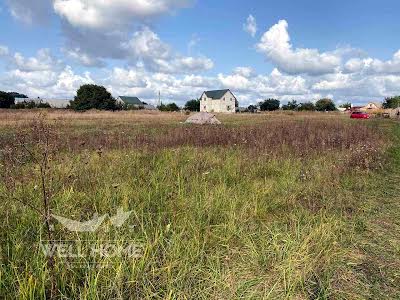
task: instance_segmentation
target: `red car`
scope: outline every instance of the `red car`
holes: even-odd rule
[[[367,113],[359,111],[356,111],[351,113],[350,118],[355,119],[369,119],[370,117],[371,116]]]

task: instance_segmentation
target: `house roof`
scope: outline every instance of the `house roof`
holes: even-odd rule
[[[119,96],[119,97],[125,104],[136,105],[143,105],[143,102],[137,97],[123,96]]]
[[[366,106],[374,105],[379,108],[382,107],[382,103],[376,102],[369,102]]]
[[[222,90],[218,90],[206,91],[204,92],[208,98],[215,99],[220,99],[229,91],[230,91],[229,89],[226,89]]]

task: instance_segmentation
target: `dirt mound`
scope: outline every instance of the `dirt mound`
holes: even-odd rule
[[[196,124],[200,125],[211,124],[221,124],[221,123],[215,116],[215,115],[205,112],[201,112],[191,116],[187,119],[185,123],[188,124]]]

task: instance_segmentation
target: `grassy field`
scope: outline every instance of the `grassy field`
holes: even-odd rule
[[[76,113],[63,111],[32,112],[22,111],[0,111],[0,147],[1,151],[0,216],[0,299],[166,299],[400,299],[400,123],[386,120],[353,121],[340,114],[310,113],[282,113],[251,115],[218,116],[224,126],[192,127],[181,123],[188,117],[180,113],[105,112]],[[55,241],[73,241],[101,243],[108,240],[118,244],[134,241],[141,249],[139,257],[55,257],[51,259],[45,256],[40,245],[50,237]],[[46,212],[81,221],[92,219],[94,213],[114,215],[119,207],[132,212],[126,224],[118,228],[106,222],[95,232],[78,233],[69,231],[53,218],[47,219]],[[48,200],[48,212],[42,200]]]

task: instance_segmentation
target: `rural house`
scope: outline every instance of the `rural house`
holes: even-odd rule
[[[236,105],[236,98],[233,94],[228,88],[224,90],[220,90],[206,91],[202,93],[200,100],[200,112],[219,113],[236,113],[235,103]]]
[[[138,97],[124,96],[120,96],[116,99],[118,103],[127,105],[128,107],[132,107],[140,109],[155,110],[156,108],[152,105],[150,105],[145,102],[141,101]]]
[[[377,102],[369,102],[369,103],[361,109],[366,110],[375,110],[382,109],[382,104]]]

